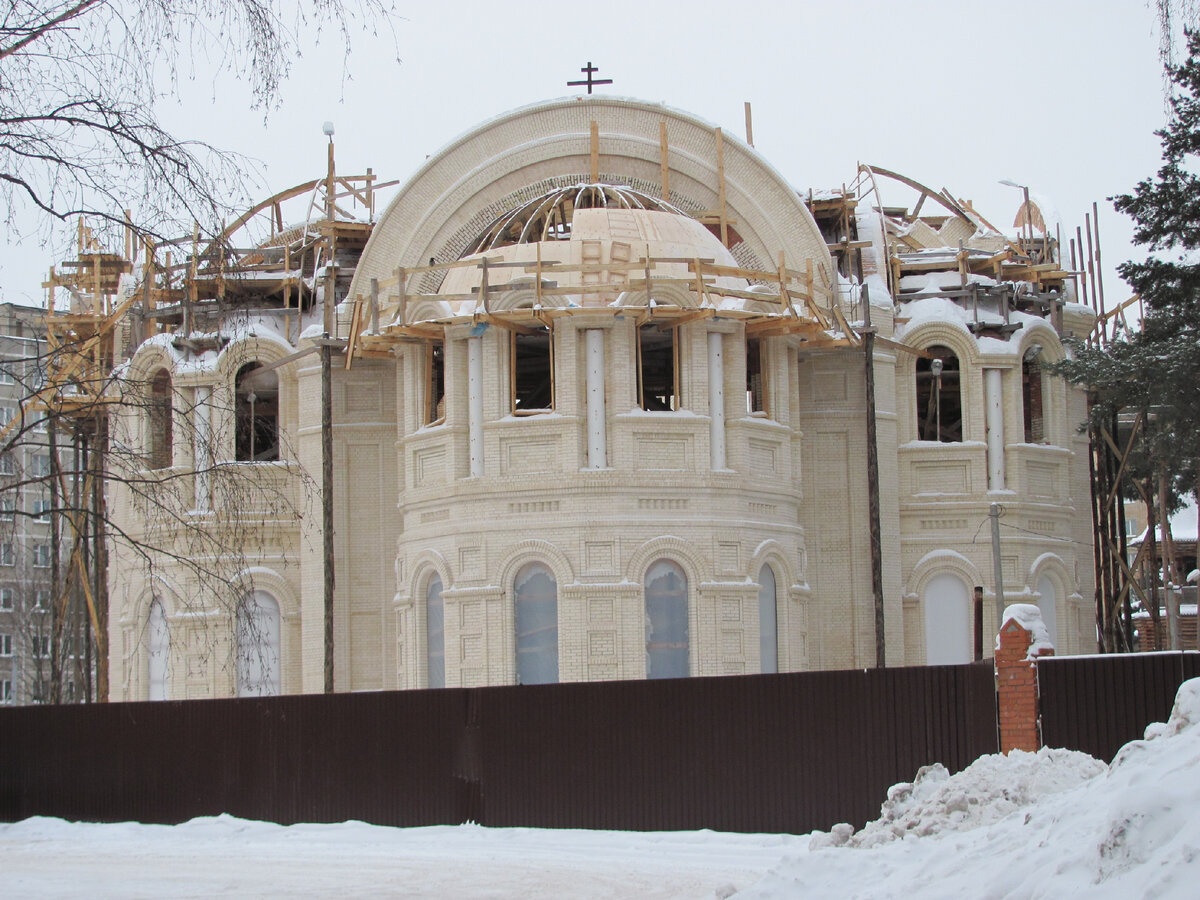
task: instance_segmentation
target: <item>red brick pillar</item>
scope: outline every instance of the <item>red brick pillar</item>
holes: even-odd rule
[[[1036,752],[1041,745],[1038,707],[1037,656],[1053,656],[1053,648],[1039,649],[1032,658],[1029,653],[1033,634],[1014,619],[1006,619],[999,635],[999,649],[995,652],[1001,752],[1006,754],[1013,749]]]

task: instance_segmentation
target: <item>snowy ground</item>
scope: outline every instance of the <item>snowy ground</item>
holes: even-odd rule
[[[985,757],[953,777],[937,766],[924,769],[913,783],[893,787],[878,819],[856,834],[847,826],[807,836],[561,831],[459,827],[392,829],[354,823],[284,827],[224,817],[200,819],[176,827],[72,823],[42,818],[0,826],[0,892],[8,896],[50,897],[375,896],[447,898],[777,898],[1101,898],[1195,898],[1200,889],[1200,678],[1182,687],[1170,722],[1148,730],[1149,740],[1129,743],[1110,768],[1082,754],[1059,750]]]

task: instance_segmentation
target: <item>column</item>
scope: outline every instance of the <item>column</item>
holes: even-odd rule
[[[710,450],[712,471],[727,469],[726,450],[724,388],[723,333],[711,330],[708,334],[708,369],[710,428]]]
[[[194,481],[194,508],[198,511],[207,511],[210,507],[210,472],[212,467],[213,451],[211,440],[211,386],[196,386],[195,393],[193,462]]]
[[[988,487],[989,491],[1005,491],[1005,479],[1004,456],[1005,449],[1002,394],[1002,380],[1003,370],[994,368],[984,369],[984,385],[987,435]]]
[[[469,446],[469,469],[471,477],[480,477],[484,474],[483,421],[483,386],[482,381],[483,363],[482,339],[479,335],[467,338],[468,362],[468,424]]]
[[[589,469],[601,469],[607,466],[605,396],[604,343],[602,329],[590,328],[585,331],[586,363],[586,417],[588,438],[587,443],[588,452],[587,463]]]

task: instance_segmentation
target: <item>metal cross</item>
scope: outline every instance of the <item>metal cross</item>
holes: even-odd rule
[[[612,79],[593,79],[592,75],[600,70],[592,66],[592,62],[588,61],[587,66],[579,70],[587,75],[586,80],[572,81],[567,83],[567,86],[582,86],[586,85],[588,94],[592,94],[592,89],[594,85],[612,84]]]

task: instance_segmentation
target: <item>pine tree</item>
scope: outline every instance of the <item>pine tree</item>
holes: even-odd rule
[[[1060,365],[1059,372],[1074,383],[1088,386],[1096,399],[1091,412],[1093,423],[1109,423],[1122,411],[1143,411],[1148,417],[1140,467],[1146,476],[1164,472],[1168,480],[1168,507],[1177,506],[1180,493],[1197,493],[1197,461],[1200,457],[1200,174],[1200,32],[1187,32],[1188,57],[1181,65],[1166,67],[1173,87],[1168,124],[1160,132],[1164,162],[1155,176],[1139,182],[1131,193],[1112,198],[1116,209],[1131,216],[1135,224],[1134,241],[1150,253],[1143,262],[1126,261],[1118,271],[1142,298],[1145,311],[1141,328],[1102,346],[1077,347],[1075,358]]]

